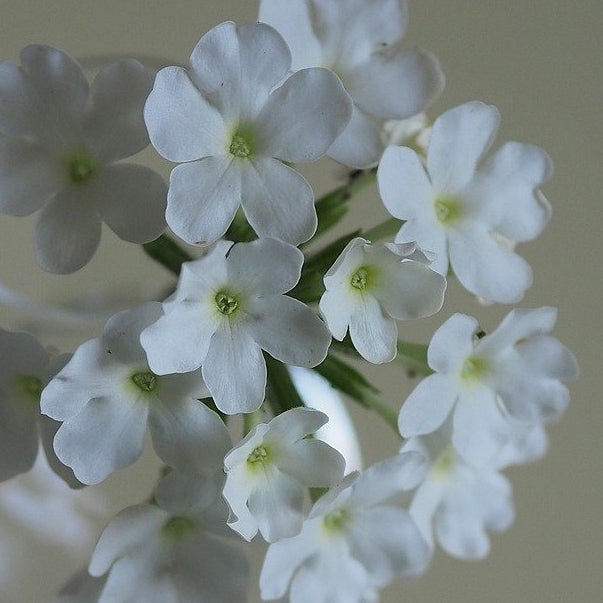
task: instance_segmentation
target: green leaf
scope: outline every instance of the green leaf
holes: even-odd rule
[[[255,232],[248,222],[243,212],[239,209],[235,215],[233,221],[224,236],[224,239],[235,242],[249,242],[254,240],[258,237]]]
[[[286,365],[267,354],[264,354],[267,370],[267,378],[266,399],[272,411],[275,416],[293,408],[305,406],[291,378]]]

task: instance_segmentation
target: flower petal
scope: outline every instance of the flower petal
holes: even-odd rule
[[[343,476],[345,467],[345,460],[339,452],[321,440],[315,439],[303,439],[293,444],[284,456],[279,458],[277,462],[280,471],[292,477],[299,482],[308,487],[330,487],[340,482]]]
[[[425,252],[431,252],[435,257],[429,267],[445,277],[448,273],[449,267],[449,257],[447,237],[445,231],[436,223],[434,218],[425,212],[421,217],[410,219],[404,223],[395,239],[395,243],[410,243],[414,242]]]
[[[448,374],[455,373],[462,361],[473,352],[474,346],[473,339],[480,325],[475,318],[464,314],[456,313],[440,326],[433,336],[428,349],[428,365],[437,372]]]
[[[311,68],[296,72],[271,94],[258,118],[256,125],[259,138],[258,143],[262,154],[289,162],[296,163],[315,161],[325,154],[350,121],[352,113],[352,102],[338,77],[328,69],[318,68]]]
[[[149,168],[132,164],[116,164],[104,169],[100,179],[93,183],[88,193],[91,198],[97,197],[97,204],[101,217],[107,224],[121,239],[135,243],[147,243],[157,238],[166,227],[165,219],[166,197],[167,188],[161,176]]]
[[[242,206],[248,221],[260,237],[276,238],[296,246],[312,238],[317,226],[317,219],[312,188],[301,174],[277,160],[268,158],[257,158],[242,167]]]
[[[99,245],[101,234],[101,222],[95,207],[90,207],[84,191],[73,187],[68,187],[59,192],[54,198],[41,212],[37,219],[34,238],[36,260],[45,271],[61,274],[73,273],[83,267],[91,260]]]
[[[340,291],[326,291],[322,296],[319,303],[320,312],[324,319],[331,333],[337,340],[342,341],[346,335],[352,314],[356,307],[355,300],[349,296],[342,296]]]
[[[492,143],[499,127],[500,115],[496,107],[473,101],[451,109],[439,117],[434,124],[428,151],[427,168],[432,181],[437,189],[449,193],[459,192],[473,177],[479,161],[488,150]]]
[[[414,389],[404,403],[401,409],[398,420],[398,427],[401,435],[406,438],[430,433],[439,428],[444,422],[450,413],[457,398],[457,394],[449,378],[444,375],[435,374],[423,379]]]
[[[264,399],[266,383],[266,365],[259,346],[245,329],[232,330],[228,328],[222,328],[215,332],[212,337],[208,352],[202,367],[203,377],[218,408],[227,414],[249,413],[258,409]]]
[[[177,67],[166,67],[157,74],[153,88],[144,106],[144,118],[152,144],[161,155],[170,161],[179,162],[191,161],[213,155],[224,155],[227,149],[226,128],[222,116],[203,96],[184,69]]]
[[[255,480],[249,479],[248,471],[245,465],[238,465],[228,470],[225,485],[222,493],[231,510],[231,515],[228,521],[228,525],[248,541],[252,540],[258,532],[258,526],[254,517],[247,506],[247,502],[250,494],[255,485]]]
[[[233,219],[241,200],[242,189],[241,180],[241,166],[230,158],[225,156],[207,158],[178,166],[171,172],[166,219],[173,231],[184,240],[192,244],[206,244],[213,243],[225,233]]]
[[[298,441],[315,432],[321,427],[325,425],[329,419],[327,415],[322,412],[309,408],[297,407],[289,410],[274,417],[269,424],[269,429],[264,438],[271,441],[276,441],[288,447],[294,444]]]
[[[354,346],[363,357],[371,363],[378,364],[389,362],[395,358],[397,351],[397,338],[398,332],[396,323],[393,319],[385,315],[378,301],[371,295],[362,294],[361,301],[351,316],[349,331]]]
[[[100,162],[105,163],[116,161],[136,154],[149,144],[149,138],[144,121],[143,111],[145,102],[151,91],[155,76],[154,72],[144,67],[137,60],[129,59],[118,61],[100,70],[91,85],[91,104],[84,119],[84,135],[88,144]]]
[[[257,300],[254,310],[254,320],[250,324],[253,337],[257,344],[275,358],[284,363],[310,368],[318,365],[325,359],[331,340],[330,333],[321,319],[307,306],[298,300],[285,296],[278,296],[274,295]]]
[[[30,89],[25,72],[17,66],[9,62],[1,62],[0,67],[0,133],[8,137],[20,137],[33,134],[32,127],[33,127],[31,106]]]

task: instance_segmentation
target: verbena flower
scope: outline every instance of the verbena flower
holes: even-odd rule
[[[218,408],[228,414],[253,412],[263,403],[266,383],[266,367],[262,349],[281,362],[298,366],[313,367],[324,360],[331,340],[328,330],[320,318],[304,304],[283,294],[293,288],[299,279],[304,255],[295,247],[274,239],[259,239],[250,243],[218,242],[209,254],[199,260],[184,263],[175,295],[164,304],[164,315],[142,333],[141,342],[148,355],[149,365],[156,374],[193,371],[201,366],[204,380]]]
[[[315,504],[299,535],[276,542],[269,547],[260,576],[262,598],[270,600],[282,597],[288,592],[291,603],[304,603],[311,601],[318,603],[371,603],[377,601],[377,589],[385,586],[397,577],[418,574],[425,568],[429,559],[429,548],[409,514],[389,501],[402,492],[412,490],[422,479],[426,469],[425,458],[420,454],[412,452],[401,454],[376,464],[360,474],[351,474],[339,485],[320,498]]]
[[[131,464],[141,455],[148,422],[156,452],[168,465],[187,471],[203,471],[221,464],[224,455],[230,447],[230,439],[220,417],[198,400],[208,395],[199,370],[185,374],[157,376],[149,368],[144,351],[139,342],[140,332],[162,315],[161,303],[150,302],[131,310],[116,314],[107,323],[102,337],[88,341],[79,347],[71,360],[43,391],[41,403],[43,413],[63,422],[54,439],[54,448],[58,457],[73,470],[81,481],[88,484],[98,483],[115,471]]]
[[[354,102],[354,109],[350,123],[328,151],[329,156],[344,164],[356,167],[365,167],[378,163],[385,147],[381,138],[381,128],[386,120],[401,120],[419,113],[435,100],[444,87],[444,77],[437,59],[429,52],[422,50],[405,50],[399,47],[407,25],[407,1],[401,0],[261,0],[259,19],[273,26],[283,35],[292,52],[294,70],[317,66],[325,66],[337,73]]]
[[[400,245],[373,245],[361,238],[354,238],[346,247],[337,260],[325,275],[324,280],[326,290],[320,301],[320,309],[333,336],[341,341],[349,330],[353,345],[365,359],[373,363],[389,362],[396,356],[398,329],[394,319],[413,319],[433,315],[442,308],[446,281],[444,277],[430,269],[428,259],[414,244]]]
[[[0,420],[0,482],[32,469],[38,453],[40,439],[48,461],[52,469],[72,487],[82,486],[69,467],[65,466],[55,455],[52,444],[53,438],[60,424],[47,417],[40,414],[40,395],[45,386],[67,362],[69,355],[63,355],[52,358],[34,337],[24,332],[11,332],[0,329]]]
[[[299,534],[304,518],[304,497],[308,487],[329,487],[338,483],[343,476],[345,461],[339,452],[321,440],[308,437],[328,421],[328,417],[319,411],[302,408],[295,408],[278,415],[267,424],[259,424],[236,446],[225,456],[224,465],[227,477],[223,494],[236,518],[229,525],[248,540],[252,539],[259,530],[266,541],[270,542]]]
[[[243,554],[231,542],[233,534],[226,526],[228,510],[220,495],[225,476],[220,475],[202,480],[192,480],[183,474],[171,473],[160,482],[155,497],[158,505],[142,504],[124,509],[105,527],[92,556],[88,572],[96,577],[109,573],[97,603],[129,603],[133,601],[147,601],[166,603],[179,603],[191,601],[210,601],[214,603],[244,603],[247,599],[247,562]]]
[[[231,21],[215,27],[200,39],[190,58],[190,68],[168,67],[159,72],[145,107],[145,118],[152,142],[160,154],[171,161],[183,163],[172,171],[168,196],[167,222],[175,233],[189,243],[205,244],[214,242],[225,233],[240,204],[247,219],[259,236],[277,238],[296,245],[309,239],[315,232],[317,221],[311,186],[299,173],[285,164],[313,161],[321,157],[349,122],[352,104],[337,77],[326,69],[306,69],[286,78],[291,65],[291,56],[287,45],[275,30],[264,24],[251,24],[238,27]]]
[[[34,239],[37,260],[41,267],[50,272],[65,273],[76,271],[90,261],[100,242],[102,220],[122,239],[137,243],[154,240],[165,227],[165,186],[161,177],[149,168],[119,161],[141,151],[149,142],[143,118],[143,105],[153,83],[153,73],[134,60],[122,60],[102,69],[90,87],[79,64],[62,51],[49,46],[30,45],[21,52],[21,68],[7,62],[0,64],[0,212],[16,216],[25,216],[41,209],[36,225]]]
[[[446,275],[450,264],[463,287],[487,300],[502,303],[517,303],[532,284],[532,272],[527,262],[515,253],[501,238],[522,242],[533,239],[541,233],[550,218],[550,206],[538,188],[552,173],[551,161],[544,151],[532,145],[508,142],[480,165],[482,159],[491,146],[499,126],[500,117],[497,108],[478,102],[470,102],[450,110],[439,117],[434,124],[428,149],[426,168],[415,151],[405,147],[387,147],[378,170],[379,191],[386,207],[392,215],[406,221],[395,240],[400,243],[416,241],[418,245],[435,253],[434,269]]]
[[[487,465],[507,442],[510,422],[515,419],[531,425],[557,417],[565,408],[569,400],[568,390],[563,383],[576,377],[578,373],[577,363],[570,351],[548,334],[554,326],[557,312],[554,308],[544,307],[532,310],[515,309],[509,313],[495,331],[480,339],[476,337],[478,326],[477,320],[467,315],[455,314],[435,332],[428,349],[428,364],[436,373],[421,381],[402,406],[399,417],[399,432],[405,437],[427,434],[437,430],[452,414],[452,441],[456,449],[466,461],[479,465]]]

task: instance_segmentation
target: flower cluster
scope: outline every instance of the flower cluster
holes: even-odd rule
[[[532,461],[546,452],[546,424],[561,415],[569,400],[566,383],[578,375],[573,354],[551,335],[557,316],[555,308],[512,309],[497,328],[486,334],[474,317],[456,313],[442,323],[428,346],[399,340],[397,323],[431,316],[442,310],[448,277],[486,301],[514,305],[533,282],[530,266],[513,250],[517,243],[537,238],[550,218],[550,206],[539,189],[552,172],[549,156],[533,145],[509,141],[486,159],[501,120],[497,108],[473,101],[447,111],[429,126],[423,113],[442,90],[444,79],[437,59],[427,51],[401,49],[408,16],[404,0],[261,0],[258,23],[240,26],[228,21],[206,32],[192,52],[188,67],[166,67],[155,74],[131,59],[102,68],[90,87],[77,61],[49,46],[27,46],[20,65],[0,64],[0,212],[19,217],[41,209],[35,232],[36,259],[44,270],[67,274],[87,264],[98,247],[102,220],[121,238],[136,243],[179,278],[165,299],[146,302],[110,317],[101,335],[83,343],[72,354],[53,358],[31,335],[0,330],[0,481],[31,469],[41,439],[50,465],[73,488],[95,485],[140,457],[148,425],[155,453],[167,465],[150,499],[121,511],[103,530],[86,571],[76,574],[58,596],[63,603],[125,603],[136,601],[237,603],[246,600],[248,569],[240,544],[259,537],[269,544],[259,579],[262,598],[300,603],[372,603],[392,580],[424,572],[437,542],[448,554],[465,559],[482,558],[490,550],[487,532],[507,529],[515,517],[510,483],[502,472],[508,465]],[[405,440],[391,456],[362,471],[348,414],[335,390],[380,414]],[[359,229],[321,247],[313,241],[340,221],[355,191],[374,182],[391,219],[381,226]],[[424,376],[406,401],[390,405],[345,356],[379,365],[399,358],[410,376]],[[348,181],[319,199],[296,165],[329,157],[348,169]],[[168,186],[149,168],[121,162],[150,143],[161,156],[175,163]],[[181,243],[162,233],[167,224]],[[242,415],[243,433],[231,416]]]

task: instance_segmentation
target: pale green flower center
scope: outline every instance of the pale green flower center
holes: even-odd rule
[[[76,151],[67,158],[67,168],[70,181],[74,184],[81,184],[91,179],[94,175],[96,173],[97,167],[96,161],[85,151]]]
[[[454,464],[456,457],[456,455],[452,447],[449,447],[438,457],[433,466],[432,470],[435,475],[439,477],[444,477],[449,474]]]
[[[239,300],[229,292],[223,290],[218,292],[215,296],[215,301],[218,311],[222,314],[226,316],[230,316],[238,309],[239,305]]]
[[[229,151],[234,157],[243,159],[248,158],[253,154],[253,145],[249,136],[236,132],[233,137],[229,149]]]
[[[166,537],[173,540],[180,540],[195,529],[195,523],[190,518],[182,517],[173,517],[166,522],[162,528],[162,534]]]
[[[471,356],[466,359],[461,370],[461,379],[468,381],[477,381],[488,372],[488,365],[485,358],[478,356]]]
[[[133,374],[131,378],[134,384],[142,391],[146,393],[152,392],[157,388],[158,384],[158,379],[156,375],[149,371],[145,372],[140,372]]]
[[[370,287],[372,283],[373,279],[373,272],[369,266],[362,266],[355,271],[352,276],[350,280],[350,285],[355,289],[359,291],[364,291]]]
[[[323,521],[323,527],[329,532],[339,532],[343,530],[349,521],[350,515],[347,509],[340,508],[335,510],[334,510],[324,516]]]
[[[18,377],[17,382],[17,390],[23,394],[34,399],[34,400],[39,401],[43,387],[42,381],[37,377],[29,375],[23,375]]]
[[[442,196],[437,198],[434,204],[434,210],[438,221],[444,224],[453,222],[460,217],[462,210],[462,205],[459,198],[452,196]]]
[[[249,455],[247,459],[247,464],[254,466],[265,465],[269,463],[271,459],[271,453],[269,448],[263,445],[260,445],[253,450]]]

